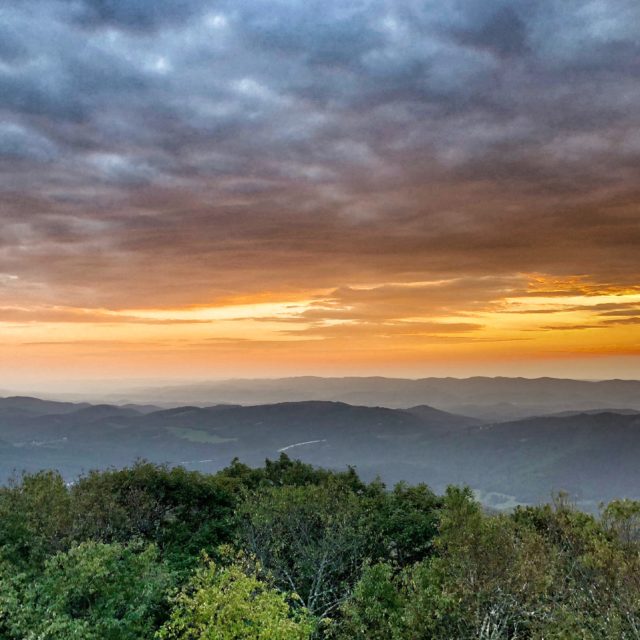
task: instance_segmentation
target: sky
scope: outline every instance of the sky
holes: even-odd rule
[[[210,379],[305,374],[427,376],[510,375],[640,379],[640,4],[635,0],[143,0],[24,0],[0,5],[0,388],[77,386],[103,380]]]

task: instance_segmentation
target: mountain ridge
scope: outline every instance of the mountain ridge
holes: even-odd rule
[[[258,405],[181,406],[144,413],[126,406],[104,405],[78,406],[72,411],[36,415],[8,410],[0,399],[0,471],[3,481],[15,471],[58,468],[68,480],[91,469],[125,466],[139,458],[213,472],[227,465],[235,456],[252,465],[262,464],[265,458],[275,458],[284,450],[314,465],[336,468],[355,465],[366,479],[379,476],[387,482],[425,482],[440,491],[448,484],[468,484],[498,507],[547,500],[552,491],[567,490],[588,508],[596,508],[598,502],[615,497],[640,498],[640,413],[606,410],[587,413],[574,412],[563,416],[538,416],[509,421],[486,421],[421,405],[405,409],[353,405],[332,401],[288,402]],[[52,408],[24,398],[28,407]],[[16,400],[8,402],[15,408]]]
[[[233,380],[132,390],[125,397],[128,401],[151,402],[161,396],[164,403],[201,405],[226,403],[247,405],[310,400],[341,401],[352,405],[385,407],[403,409],[425,404],[441,410],[486,420],[506,420],[572,410],[585,411],[604,408],[622,408],[640,410],[640,380],[612,380],[586,381],[546,377],[537,378],[505,377],[437,378],[433,377],[416,379],[373,377],[345,377],[337,378],[304,376],[274,379]]]

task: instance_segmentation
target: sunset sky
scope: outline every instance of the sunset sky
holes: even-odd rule
[[[22,0],[0,8],[0,389],[77,387],[107,380],[175,380],[308,374],[423,376],[510,375],[640,379],[640,2],[636,0],[78,0]]]

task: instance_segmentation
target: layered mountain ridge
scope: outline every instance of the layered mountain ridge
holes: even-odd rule
[[[4,481],[17,472],[56,468],[70,481],[89,469],[125,466],[140,458],[210,472],[226,466],[235,456],[249,464],[261,464],[265,458],[276,458],[281,452],[317,465],[338,468],[353,464],[365,478],[381,477],[385,482],[425,482],[439,491],[452,482],[470,484],[485,503],[498,507],[547,500],[553,491],[567,490],[584,508],[595,509],[599,502],[616,497],[640,498],[640,413],[632,408],[587,410],[501,421],[451,413],[422,403],[405,409],[356,405],[342,402],[315,400],[258,405],[218,404],[210,406],[188,405],[162,409],[147,405],[122,405],[58,402],[26,397],[0,398],[0,475]]]

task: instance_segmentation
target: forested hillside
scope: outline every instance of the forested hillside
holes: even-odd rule
[[[367,640],[632,639],[640,637],[640,503],[622,500],[605,506],[598,517],[579,512],[561,495],[548,505],[518,508],[509,514],[486,513],[465,488],[451,487],[438,496],[425,485],[386,487],[379,481],[364,483],[352,468],[340,473],[312,467],[284,456],[255,470],[237,461],[214,475],[138,462],[131,468],[88,473],[69,486],[56,471],[25,475],[0,490],[0,639],[13,640],[28,638],[100,640],[298,639]]]
[[[73,481],[86,470],[130,466],[137,458],[207,472],[218,472],[235,456],[248,465],[260,465],[265,458],[276,458],[281,450],[312,465],[335,469],[353,465],[366,481],[379,476],[390,485],[399,481],[424,482],[441,493],[450,484],[469,484],[486,505],[498,508],[548,501],[553,492],[567,491],[583,510],[597,511],[598,503],[619,498],[640,499],[640,414],[629,409],[545,416],[501,423],[489,422],[421,405],[406,409],[359,406],[336,402],[311,401],[252,406],[224,405],[204,407],[184,406],[161,410],[151,406],[77,405],[26,398],[0,398],[0,483],[17,470],[35,472],[45,469],[58,469],[66,481]]]

